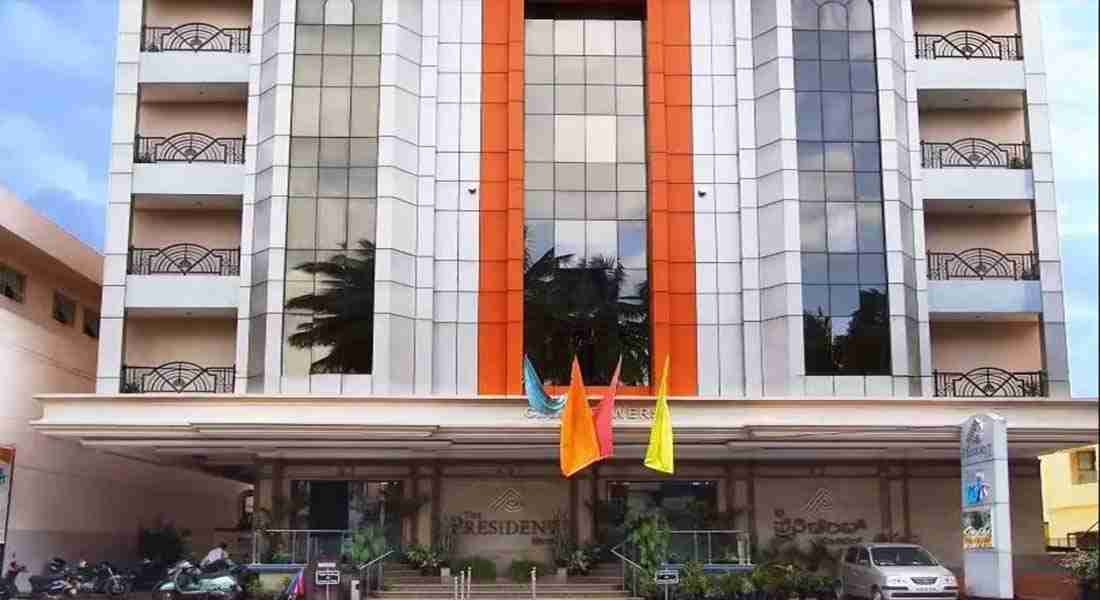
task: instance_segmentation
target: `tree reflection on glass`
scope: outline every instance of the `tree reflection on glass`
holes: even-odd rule
[[[525,351],[547,384],[564,385],[569,382],[572,359],[576,353],[587,384],[608,385],[618,359],[622,355],[621,382],[625,385],[645,385],[649,383],[650,353],[649,282],[632,280],[620,260],[612,257],[576,258],[572,255],[555,256],[553,247],[536,260],[525,257],[524,298],[524,331]]]
[[[889,345],[889,324],[887,294],[882,290],[875,288],[865,288],[860,291],[860,307],[852,313],[850,318],[835,318],[824,315],[821,311],[804,313],[804,326],[806,370],[808,375],[831,374],[870,374],[889,373],[889,353],[882,350]]]
[[[372,367],[373,352],[375,247],[373,242],[364,239],[359,241],[358,249],[335,255],[329,259],[301,263],[291,268],[314,276],[317,281],[314,291],[288,299],[286,305],[287,311],[309,312],[313,316],[310,320],[297,326],[297,331],[287,338],[291,346],[301,349],[328,349],[328,354],[312,361],[310,372],[314,374],[329,373],[370,374]]]

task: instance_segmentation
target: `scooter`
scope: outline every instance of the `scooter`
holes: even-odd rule
[[[155,586],[153,592],[153,600],[242,600],[244,593],[240,580],[244,567],[227,560],[223,569],[213,572],[205,572],[189,560],[184,560],[175,564],[169,571],[166,579]]]
[[[27,571],[27,567],[13,560],[9,565],[8,570],[0,580],[0,600],[12,600],[16,596],[18,592],[15,581],[19,574]]]

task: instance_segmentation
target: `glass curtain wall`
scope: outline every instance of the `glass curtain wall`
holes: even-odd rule
[[[381,0],[297,0],[288,210],[283,375],[304,376],[317,373],[367,374],[372,371],[378,134]]]
[[[890,374],[890,350],[877,87],[872,6],[868,0],[793,0],[795,72],[806,374]]]
[[[625,19],[622,14],[552,14],[528,3],[528,18],[526,22],[525,157],[525,351],[547,384],[568,384],[573,355],[577,354],[587,383],[607,385],[620,355],[623,360],[622,379],[623,385],[648,385],[650,373],[650,337],[647,232],[648,222],[643,23],[640,14]]]

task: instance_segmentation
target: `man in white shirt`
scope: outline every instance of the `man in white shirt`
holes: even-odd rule
[[[209,551],[205,557],[201,561],[200,566],[205,570],[214,570],[223,567],[226,562],[229,558],[227,551],[227,543],[223,542]]]

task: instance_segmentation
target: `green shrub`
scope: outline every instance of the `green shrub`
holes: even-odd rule
[[[452,573],[456,575],[460,572],[470,569],[472,578],[477,581],[494,581],[497,576],[495,564],[491,561],[482,557],[473,556],[457,560],[451,564]]]
[[[341,553],[346,556],[353,562],[361,565],[369,562],[383,555],[387,549],[387,544],[382,528],[372,527],[354,530],[349,538],[344,541]]]
[[[191,531],[187,529],[179,529],[172,522],[159,521],[152,527],[139,529],[138,549],[142,558],[147,558],[153,561],[168,564],[176,562],[189,553]]]
[[[691,600],[702,600],[708,596],[712,589],[712,581],[705,573],[703,564],[699,562],[693,561],[685,564],[680,570],[678,595]]]
[[[1078,550],[1064,557],[1059,563],[1079,585],[1084,585],[1093,590],[1100,588],[1100,568],[1098,564],[1100,557],[1098,549]]]
[[[535,568],[538,576],[541,577],[551,574],[552,570],[551,568],[535,561],[527,560],[513,560],[509,566],[509,577],[511,581],[518,583],[528,583],[530,579],[531,568]]]
[[[718,597],[724,599],[733,599],[739,594],[750,594],[755,592],[756,590],[749,575],[742,573],[736,573],[728,572],[718,577],[715,582],[714,587]]]

